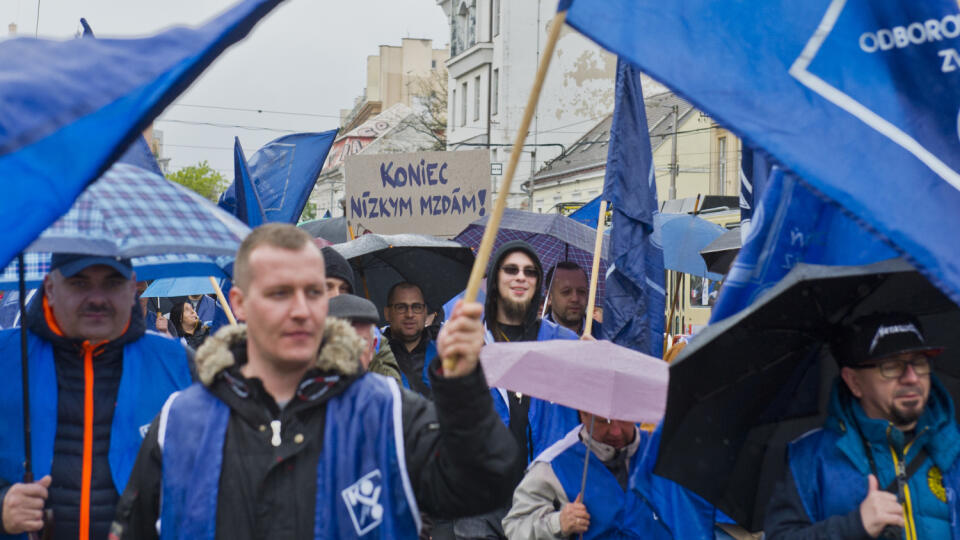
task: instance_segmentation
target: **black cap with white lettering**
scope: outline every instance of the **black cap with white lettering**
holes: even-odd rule
[[[859,318],[845,326],[831,345],[833,355],[841,366],[855,365],[866,361],[906,352],[920,352],[932,357],[943,352],[943,347],[929,345],[924,336],[922,327],[916,318],[907,314],[891,313],[889,314],[877,314]]]

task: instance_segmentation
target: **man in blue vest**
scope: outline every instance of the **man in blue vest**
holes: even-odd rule
[[[445,371],[437,358],[430,370],[434,403],[401,388],[391,379],[362,371],[360,359],[365,344],[345,321],[329,318],[323,258],[309,234],[291,225],[275,223],[258,227],[245,239],[237,253],[231,303],[245,325],[223,331],[206,342],[195,358],[200,382],[170,398],[151,426],[120,504],[112,531],[113,537],[207,540],[269,538],[416,538],[420,529],[420,511],[450,517],[488,510],[509,494],[510,469],[517,447],[496,415],[478,358],[483,343],[479,304],[459,304],[436,341],[439,354],[457,360]]]
[[[532,246],[523,241],[511,241],[503,244],[493,255],[487,273],[487,284],[484,311],[487,342],[541,341],[555,339],[578,339],[573,332],[539,316],[544,273],[540,260]],[[520,447],[521,453],[513,465],[512,486],[516,486],[522,478],[527,465],[535,456],[561,438],[578,422],[577,411],[507,389],[495,388],[491,390],[498,414]],[[501,521],[509,508],[509,497],[502,501],[502,506],[493,512],[456,521],[454,531],[458,539],[487,538],[504,538]]]
[[[428,310],[421,289],[413,283],[402,282],[396,284],[389,290],[384,312],[385,318],[389,325],[383,332],[401,370],[404,387],[411,389],[429,399],[431,395],[427,373],[427,368],[436,354],[436,345],[426,326]]]
[[[565,538],[583,534],[585,539],[610,538],[691,539],[714,539],[714,508],[674,482],[652,474],[658,451],[660,430],[651,433],[639,430],[633,422],[607,419],[581,411],[582,424],[576,426],[561,439],[538,456],[515,491],[512,506],[503,523],[508,537],[542,540]],[[587,447],[590,451],[585,492],[581,493]]]
[[[2,536],[40,530],[43,508],[53,510],[53,538],[106,538],[119,496],[125,486],[147,428],[170,394],[191,384],[191,377],[185,349],[176,341],[145,330],[141,307],[135,302],[136,279],[129,260],[76,254],[53,254],[50,273],[44,280],[41,296],[27,313],[30,411],[33,472],[38,481],[24,484],[24,439],[20,341],[19,328],[0,332],[0,370],[6,377],[0,389],[0,417],[5,422],[0,444],[0,499],[2,503]]]
[[[788,469],[768,505],[764,529],[769,539],[827,538],[832,539],[857,538],[960,539],[960,499],[956,496],[960,481],[960,439],[951,398],[931,371],[932,360],[942,349],[927,344],[920,323],[910,315],[880,314],[860,318],[846,327],[831,348],[841,368],[840,379],[835,383],[824,427],[805,435],[788,446]]]

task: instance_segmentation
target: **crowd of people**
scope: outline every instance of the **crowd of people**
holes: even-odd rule
[[[334,248],[319,248],[307,233],[291,225],[271,224],[255,228],[237,251],[229,305],[242,324],[213,328],[215,300],[201,294],[173,302],[166,318],[148,306],[130,260],[75,254],[55,254],[39,295],[26,314],[33,481],[24,481],[23,389],[19,382],[21,342],[18,328],[0,332],[0,360],[7,376],[0,397],[0,412],[7,428],[0,440],[0,514],[3,537],[43,530],[51,538],[172,539],[377,538],[705,538],[754,537],[690,490],[653,473],[661,433],[621,419],[601,417],[503,388],[489,388],[478,357],[486,343],[599,338],[599,320],[585,337],[588,273],[569,261],[545,270],[536,251],[522,240],[503,243],[489,261],[484,303],[459,302],[450,314],[426,303],[421,284],[393,283],[381,309],[358,293],[351,265]],[[950,396],[931,372],[932,359],[943,350],[926,342],[920,322],[910,316],[890,313],[856,320],[839,334],[832,351],[841,366],[825,426],[790,444],[787,469],[766,509],[767,538],[959,538],[960,438]]]

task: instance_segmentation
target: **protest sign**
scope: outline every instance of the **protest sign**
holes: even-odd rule
[[[360,155],[348,158],[345,164],[345,213],[349,229],[354,231],[384,234],[414,233],[445,237],[453,237],[469,224],[487,214],[490,203],[490,163],[488,150],[450,152],[424,152],[397,154]]]

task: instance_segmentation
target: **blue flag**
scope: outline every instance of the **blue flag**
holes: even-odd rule
[[[254,154],[246,164],[261,203],[266,221],[296,223],[301,215],[335,138],[338,130],[323,132],[286,135],[268,143]],[[238,197],[235,182],[222,195],[218,205],[237,216]]]
[[[235,136],[235,179],[233,185],[235,197],[234,215],[252,228],[256,227],[266,222],[265,216],[258,192],[250,176],[244,154],[238,138]]]
[[[752,227],[725,281],[711,315],[711,321],[717,321],[739,312],[773,286],[799,262],[826,265],[862,265],[897,257],[898,252],[861,226],[838,206],[811,191],[800,179],[774,166],[767,182],[763,198],[755,210]]]
[[[227,47],[243,38],[255,24],[282,0],[245,0],[199,28],[174,28],[148,38],[130,39],[77,39],[60,41],[20,38],[0,42],[0,154],[0,177],[3,181],[3,196],[0,200],[0,228],[6,235],[0,248],[0,267],[5,265],[60,216],[65,213],[82,190],[105,171],[129,147],[156,116],[197,78],[202,71]]]
[[[613,206],[613,223],[611,235],[611,259],[614,263],[607,275],[605,285],[603,337],[623,346],[658,357],[662,356],[665,303],[664,264],[662,247],[653,243],[654,217],[658,212],[655,174],[641,85],[640,72],[627,62],[618,60],[615,96],[615,107],[611,129],[603,195]]]
[[[568,216],[569,218],[589,226],[596,229],[598,225],[600,202],[604,195],[600,195],[582,206]]]
[[[740,189],[739,204],[741,215],[741,244],[743,244],[751,229],[755,206],[762,200],[762,195],[771,171],[772,165],[768,157],[761,151],[743,145],[741,152],[740,177]]]
[[[127,163],[148,171],[153,172],[159,175],[163,175],[155,157],[151,151],[144,137],[142,136],[136,138],[121,157],[116,161],[122,163]],[[83,31],[81,37],[93,39],[95,36],[91,27],[85,18],[81,18],[80,20]]]
[[[930,0],[922,2],[879,2],[868,0],[829,0],[750,2],[627,0],[566,0],[567,21],[584,34],[643,69],[754,146],[763,149],[819,193],[836,202],[905,254],[925,275],[955,301],[960,302],[960,255],[955,238],[960,222],[960,140],[957,133],[960,104],[960,23],[955,0]]]

